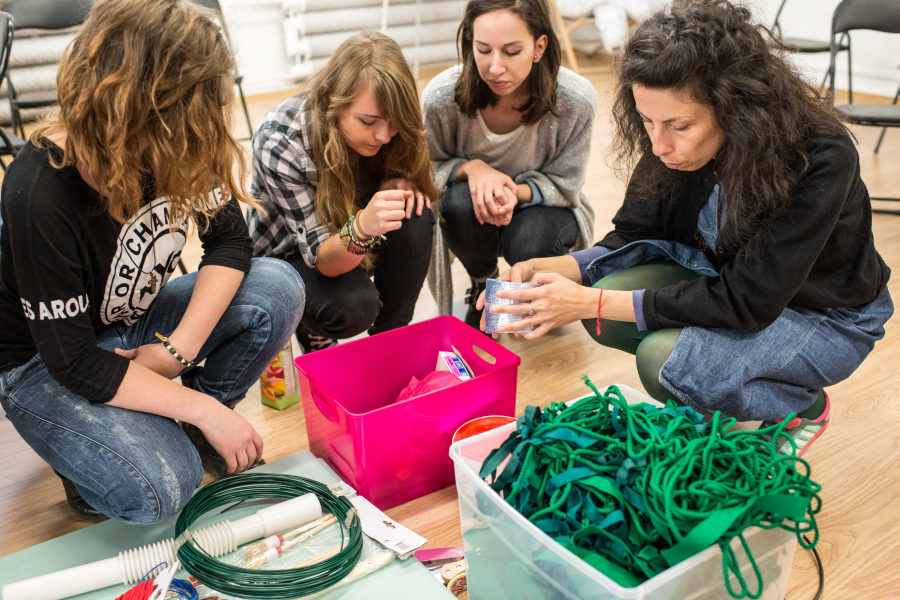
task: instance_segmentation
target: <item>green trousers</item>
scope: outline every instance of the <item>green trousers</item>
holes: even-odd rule
[[[597,336],[597,319],[584,319],[583,324],[587,331],[600,344],[634,354],[639,375],[645,389],[652,398],[664,403],[670,399],[680,402],[672,393],[659,382],[659,372],[671,354],[682,330],[681,328],[650,331],[639,331],[635,323],[600,319],[601,334]],[[606,290],[629,291],[639,289],[656,289],[666,287],[681,281],[695,279],[700,275],[671,261],[657,261],[622,270],[604,277],[592,287]]]

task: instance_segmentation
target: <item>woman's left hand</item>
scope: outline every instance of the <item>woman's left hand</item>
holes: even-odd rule
[[[420,191],[414,186],[406,180],[402,178],[394,178],[383,181],[379,191],[391,190],[395,189],[403,191],[410,191],[414,195],[407,201],[406,210],[406,218],[409,219],[415,205],[417,217],[422,215],[423,206],[431,210],[431,201]]]
[[[501,332],[513,331],[535,326],[535,331],[525,334],[517,334],[529,339],[539,338],[554,328],[580,320],[596,311],[596,290],[584,287],[557,273],[542,272],[534,275],[531,280],[532,283],[545,284],[537,288],[521,290],[509,290],[497,292],[498,298],[527,301],[526,303],[491,307],[491,313],[500,314],[533,315],[501,327]]]
[[[168,379],[174,379],[185,367],[164,347],[162,343],[154,343],[141,346],[135,349],[127,350],[116,348],[114,353],[125,357],[144,367],[149,369]]]
[[[502,189],[503,195],[503,203],[501,203],[499,197],[495,197],[495,202],[498,204],[500,213],[498,226],[506,226],[511,222],[517,202],[516,194],[508,188],[504,186]]]

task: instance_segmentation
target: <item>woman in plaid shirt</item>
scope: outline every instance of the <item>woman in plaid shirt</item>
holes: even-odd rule
[[[398,44],[385,35],[370,32],[358,34],[342,44],[322,71],[312,78],[306,90],[274,108],[259,126],[253,141],[253,180],[251,191],[269,214],[249,208],[248,221],[254,245],[254,256],[274,256],[288,261],[305,281],[307,295],[306,310],[296,334],[306,352],[335,345],[337,339],[351,337],[367,330],[371,335],[408,324],[428,269],[434,225],[431,200],[437,200],[415,82]]]

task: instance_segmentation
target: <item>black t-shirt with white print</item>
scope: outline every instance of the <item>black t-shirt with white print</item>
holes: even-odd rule
[[[170,227],[170,212],[165,198],[158,198],[148,185],[141,210],[124,225],[110,218],[97,192],[87,185],[74,167],[57,169],[50,164],[51,152],[57,163],[61,161],[61,149],[45,141],[49,148],[36,148],[29,142],[8,168],[0,195],[2,226],[0,233],[0,373],[24,364],[39,353],[50,374],[66,388],[94,403],[111,401],[127,371],[128,359],[97,347],[96,335],[115,324],[132,325],[149,307],[176,268],[186,237],[186,223]],[[250,268],[251,242],[237,200],[226,199],[216,190],[210,194],[210,203],[223,205],[200,236],[204,254],[200,267],[217,264],[247,273]]]

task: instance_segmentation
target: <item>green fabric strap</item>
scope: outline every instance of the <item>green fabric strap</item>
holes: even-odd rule
[[[609,560],[599,554],[588,549],[575,546],[571,541],[564,545],[569,550],[577,556],[621,586],[626,587],[635,587],[641,584],[645,579],[635,575],[628,570]]]
[[[747,507],[738,507],[719,510],[710,515],[692,529],[689,534],[674,546],[660,552],[670,567],[690,557],[708,548],[715,543],[729,530],[736,520],[746,512]]]
[[[794,532],[803,547],[814,547],[819,537],[814,516],[821,509],[820,486],[809,478],[809,465],[797,456],[779,455],[775,444],[784,429],[784,423],[765,430],[766,438],[756,432],[728,432],[735,422],[716,413],[708,420],[691,409],[670,404],[663,408],[646,404],[628,405],[620,391],[612,385],[602,395],[584,378],[594,394],[570,406],[553,402],[548,409],[528,406],[515,431],[481,466],[481,477],[493,476],[491,487],[538,528],[621,586],[633,587],[715,544],[722,548],[724,587],[734,598],[760,598],[765,584],[742,532],[748,527],[782,528]],[[756,579],[756,586],[747,585],[730,542],[740,538]],[[808,545],[801,537],[812,532],[814,541]]]

